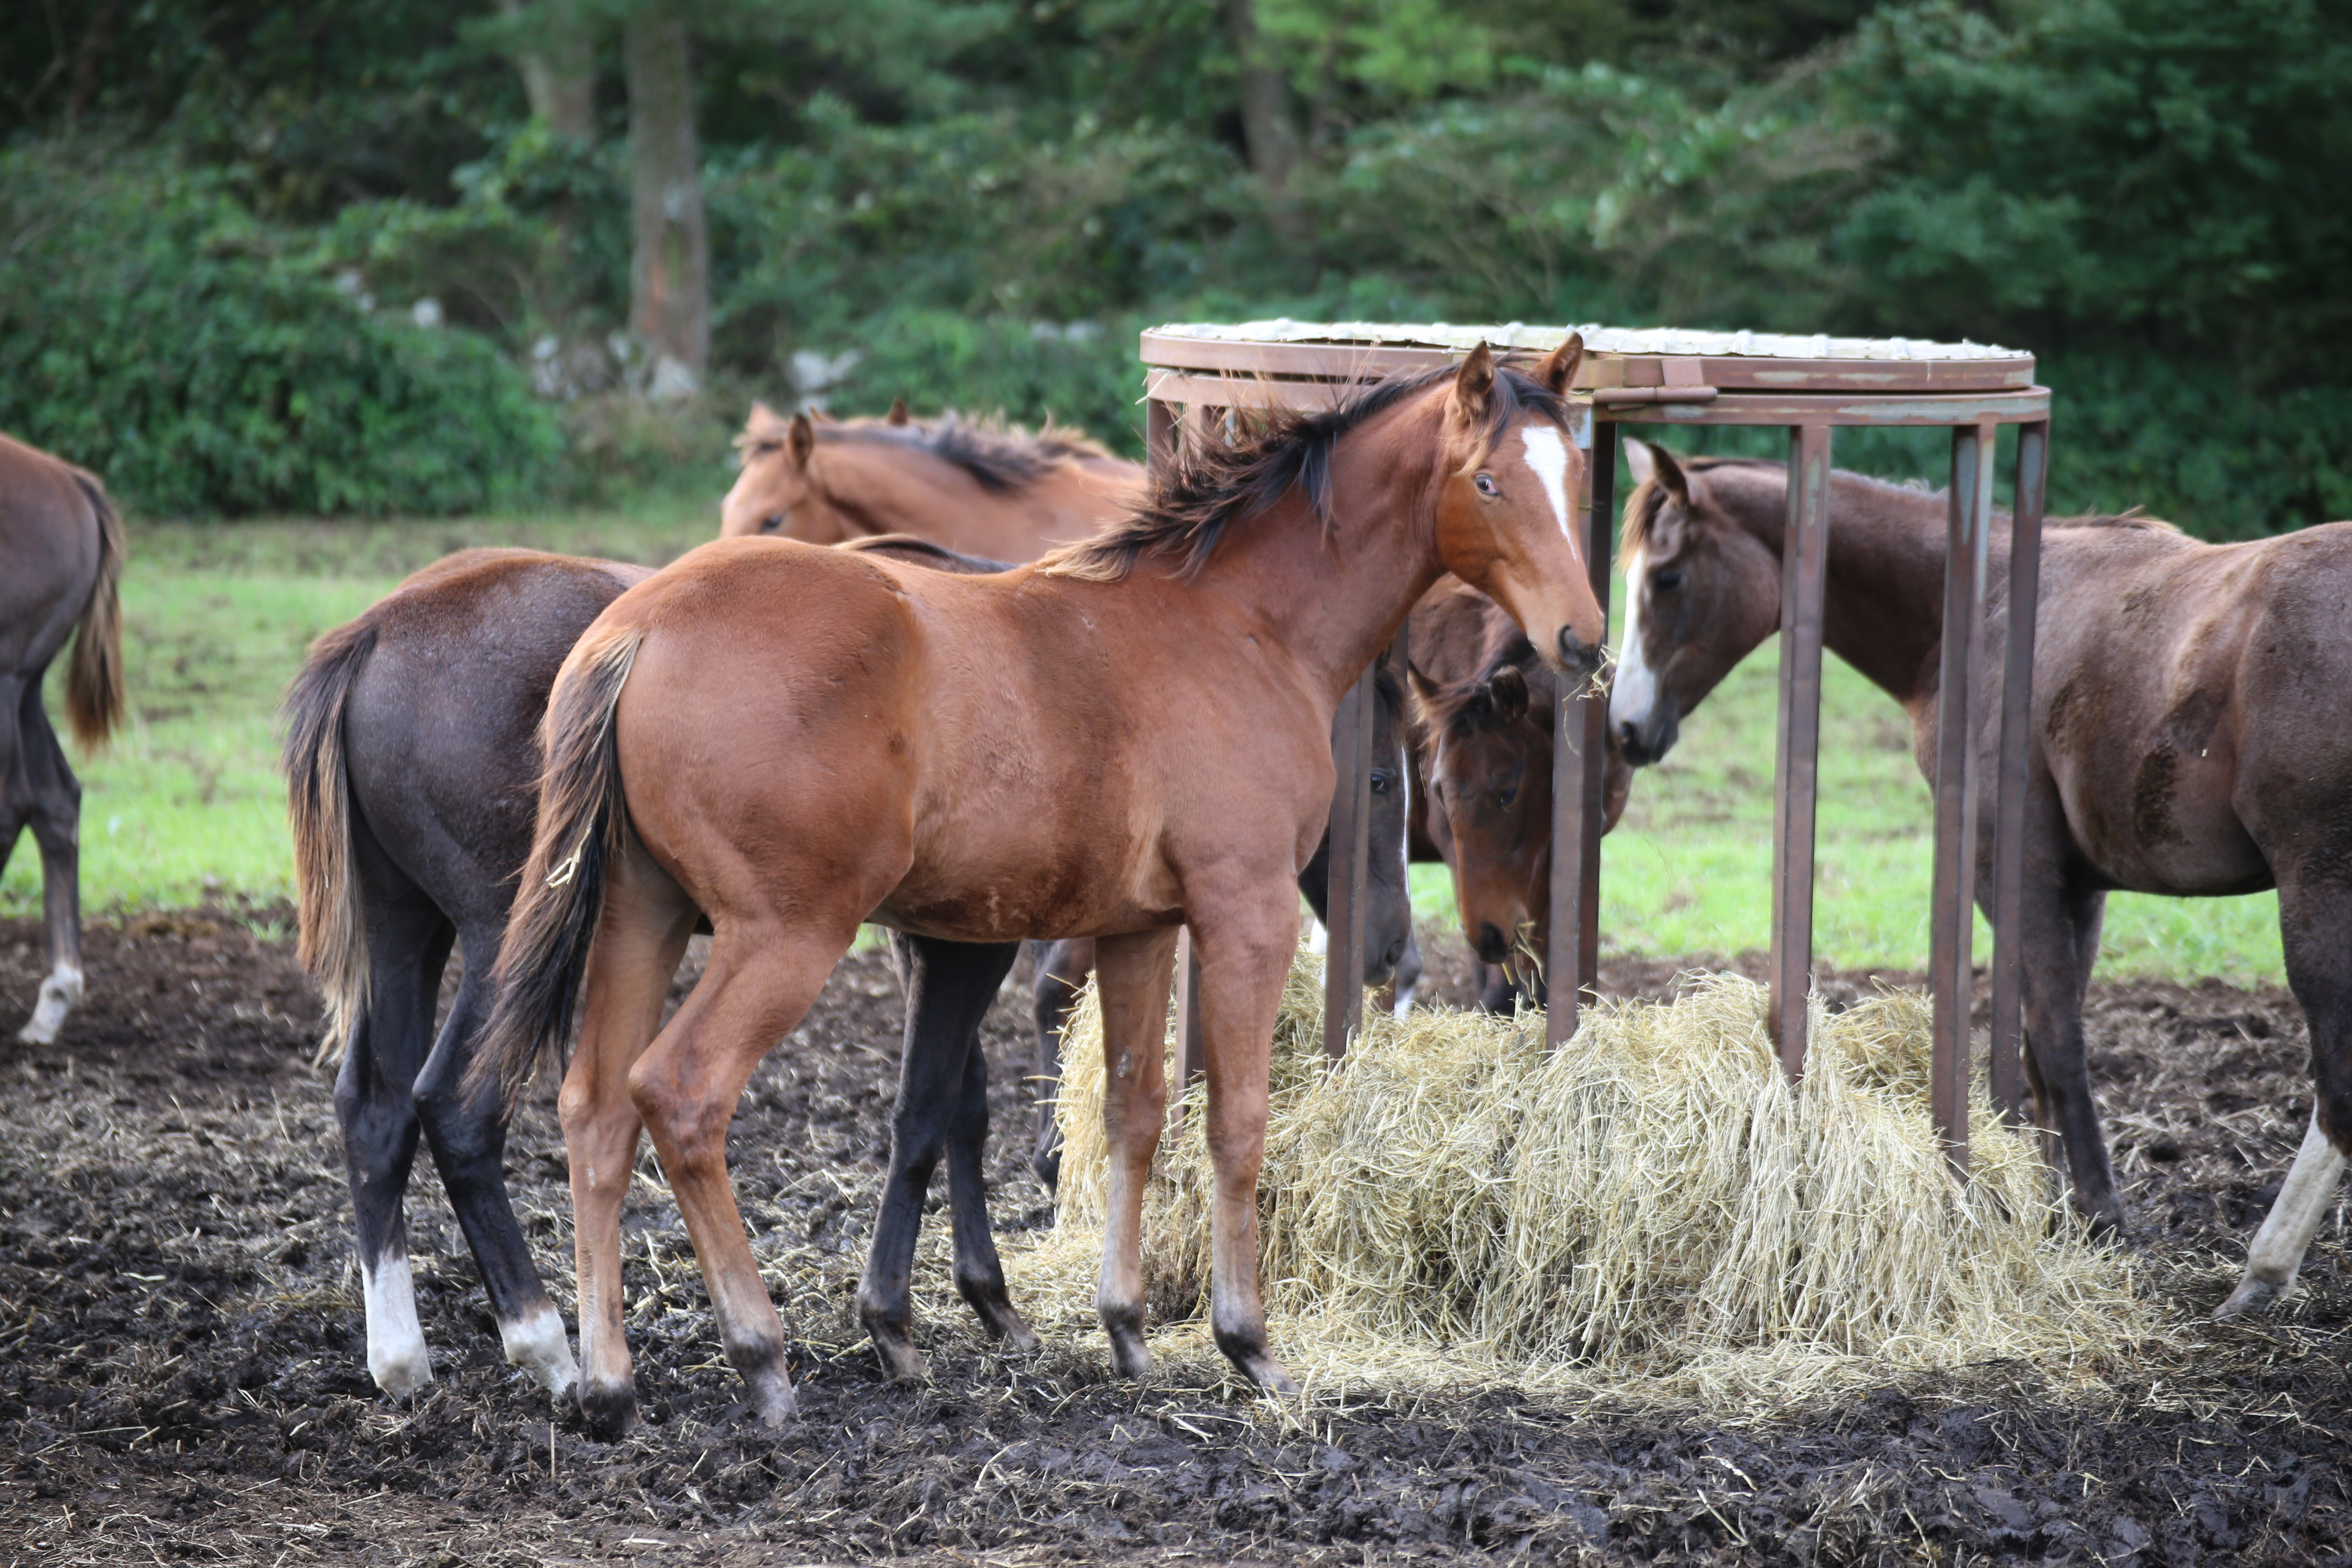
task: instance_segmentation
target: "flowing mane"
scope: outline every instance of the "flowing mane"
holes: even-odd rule
[[[1457,374],[1452,365],[1358,385],[1326,411],[1273,411],[1242,443],[1187,452],[1133,513],[1090,538],[1065,547],[1043,558],[1041,572],[1100,582],[1122,579],[1145,557],[1173,558],[1179,575],[1191,576],[1204,567],[1229,527],[1264,511],[1298,487],[1328,535],[1331,526],[1330,468],[1338,440],[1370,418]],[[1498,364],[1489,401],[1481,456],[1528,409],[1564,424],[1565,401],[1520,371]]]
[[[1647,544],[1649,534],[1670,493],[1654,474],[1636,486],[1627,498],[1622,512],[1618,560],[1621,566]],[[2099,528],[2179,533],[2178,525],[2151,516],[2136,505],[2120,512],[2045,518],[2044,530]],[[1675,462],[1686,474],[1732,468],[1759,470],[1785,476],[1785,465],[1774,459],[1715,455],[1676,456]],[[1833,476],[1898,491],[1936,497],[1946,493],[1943,488],[1931,488],[1914,482],[1898,482],[1837,468]],[[1995,514],[2004,518],[2010,515],[2005,510]]]

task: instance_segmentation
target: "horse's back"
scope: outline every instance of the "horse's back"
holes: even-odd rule
[[[505,882],[527,853],[535,809],[539,723],[557,672],[572,646],[601,612],[649,569],[524,550],[484,549],[457,552],[415,573],[354,623],[373,636],[374,647],[345,704],[345,740],[354,795],[377,841],[404,870],[445,901],[506,897]]]

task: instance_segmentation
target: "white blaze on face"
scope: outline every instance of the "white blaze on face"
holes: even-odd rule
[[[1526,465],[1538,476],[1555,511],[1557,521],[1579,561],[1583,557],[1573,529],[1567,489],[1568,451],[1560,431],[1548,425],[1534,425],[1521,431]]]
[[[1646,663],[1640,624],[1643,584],[1645,574],[1645,552],[1637,548],[1629,557],[1626,568],[1626,612],[1617,667],[1612,684],[1609,708],[1612,725],[1640,722],[1647,717],[1656,700],[1656,679]]]

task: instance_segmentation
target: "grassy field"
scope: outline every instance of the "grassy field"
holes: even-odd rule
[[[212,902],[268,904],[291,893],[281,785],[276,769],[276,701],[310,638],[361,611],[408,572],[453,549],[505,542],[644,561],[662,561],[715,532],[715,505],[674,501],[617,514],[380,524],[272,523],[135,526],[123,595],[132,719],[106,756],[77,762],[84,781],[84,898],[94,913]],[[1762,947],[1769,939],[1774,648],[1768,644],[1685,723],[1675,752],[1639,778],[1627,816],[1604,854],[1604,937],[1613,949],[1658,955],[1719,955]],[[1825,679],[1816,955],[1836,966],[1925,966],[1931,803],[1909,756],[1907,728],[1895,705],[1832,658]],[[2278,980],[2275,897],[2182,902],[2123,895],[2110,900],[2103,974]],[[28,836],[0,878],[0,914],[26,915],[38,909],[38,866]],[[1413,887],[1424,920],[1452,924],[1451,894],[1442,868],[1419,868]]]

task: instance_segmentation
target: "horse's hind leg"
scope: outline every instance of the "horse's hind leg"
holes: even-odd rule
[[[581,1034],[558,1097],[573,1203],[581,1413],[593,1433],[616,1437],[635,1423],[636,1412],[632,1363],[624,1331],[620,1213],[631,1181],[643,1124],[630,1089],[630,1069],[655,1035],[670,983],[694,926],[695,910],[677,887],[639,851],[617,857],[592,952],[583,991]]]
[[[502,1166],[508,1126],[494,1085],[467,1092],[465,1079],[495,994],[491,973],[501,933],[499,925],[485,921],[468,926],[461,939],[466,959],[463,976],[447,1018],[415,1084],[415,1103],[438,1171],[482,1277],[507,1359],[561,1400],[576,1384],[577,1372],[560,1314],[550,1299],[512,1210]]]
[[[959,1289],[992,1331],[1034,1342],[1009,1305],[989,1232],[977,1153],[986,1130],[985,1059],[977,1038],[979,1026],[1018,950],[1017,944],[966,944],[895,934],[892,942],[907,983],[908,1001],[900,1080],[894,1115],[889,1165],[867,1266],[858,1294],[859,1313],[888,1375],[906,1382],[922,1377],[925,1360],[912,1340],[911,1268],[925,1197],[941,1153],[949,1153]],[[967,1128],[969,1086],[976,1071],[981,1097],[978,1129]]]
[[[1080,938],[1039,944],[1034,995],[1036,1132],[1032,1165],[1050,1194],[1057,1191],[1062,1152],[1062,1139],[1054,1096],[1060,1082],[1063,1036],[1076,1009],[1085,981],[1094,963],[1094,942]]]
[[[1172,928],[1097,940],[1097,971],[1104,1023],[1105,1083],[1102,1110],[1107,1149],[1106,1219],[1096,1307],[1108,1336],[1115,1371],[1122,1377],[1141,1377],[1153,1364],[1144,1339],[1142,1277],[1140,1264],[1141,1209],[1151,1163],[1164,1129],[1166,1103],[1166,1021],[1178,933]]]
[[[386,882],[402,879],[368,846],[362,873],[371,966],[369,1002],[353,1021],[334,1094],[353,1205],[364,1301],[369,1368],[380,1388],[397,1398],[412,1394],[433,1378],[418,1320],[405,1239],[404,1201],[419,1131],[412,1090],[430,1037],[438,986],[455,931],[435,906],[411,887],[387,892]]]
[[[18,1036],[26,1044],[44,1045],[53,1042],[69,1009],[80,1000],[84,991],[79,903],[78,832],[80,789],[43,707],[38,679],[24,680],[16,721],[17,764],[28,790],[29,821],[43,861],[46,971],[33,1014]]]
[[[2290,985],[2307,1016],[2315,1084],[2313,1119],[2284,1185],[2252,1243],[2242,1280],[2215,1315],[2225,1319],[2260,1310],[2292,1285],[2307,1247],[2335,1197],[2352,1142],[2352,881],[2303,877],[2284,870],[2279,879],[2283,952]]]
[[[803,1017],[839,956],[850,947],[865,904],[833,930],[734,921],[716,930],[709,965],[691,996],[628,1073],[629,1092],[652,1139],[695,1247],[728,1358],[746,1381],[755,1410],[769,1425],[780,1425],[793,1410],[783,1327],[751,1251],[725,1158],[725,1135],[740,1097],[761,1059]]]

